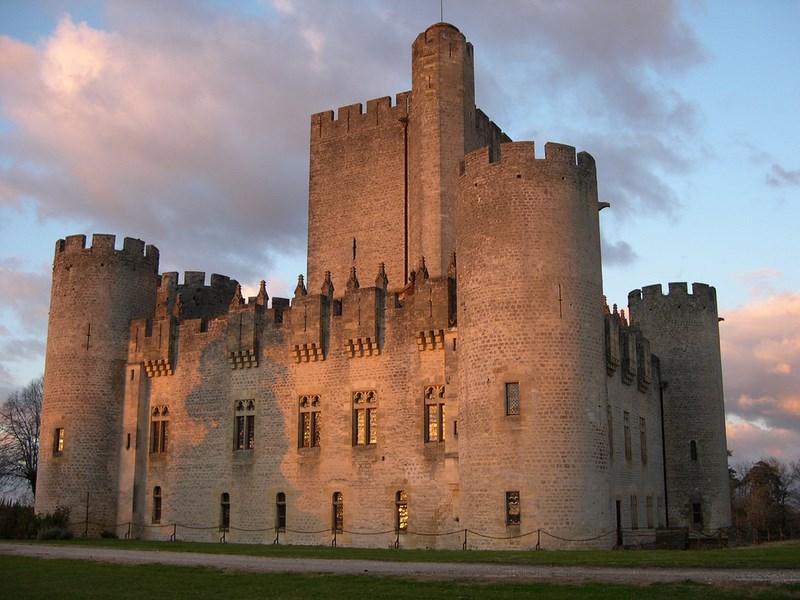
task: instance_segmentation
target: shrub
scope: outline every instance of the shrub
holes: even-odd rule
[[[49,528],[40,529],[36,537],[37,540],[68,540],[73,538],[73,534],[71,530],[61,527],[47,527]]]
[[[5,500],[0,500],[0,538],[5,539],[27,539],[31,538],[36,534],[37,526],[37,520],[34,514],[33,506],[23,505],[19,501],[13,502]]]

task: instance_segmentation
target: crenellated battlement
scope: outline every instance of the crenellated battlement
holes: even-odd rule
[[[654,284],[631,291],[628,296],[628,302],[629,306],[642,303],[682,302],[692,301],[716,306],[716,288],[703,283],[693,283],[691,294],[688,290],[688,284],[684,282],[669,282],[668,291],[665,295],[661,284]]]
[[[395,104],[392,105],[390,96],[367,100],[365,112],[361,103],[353,104],[339,108],[335,119],[333,110],[317,113],[311,116],[311,133],[312,139],[335,137],[359,130],[386,125],[397,125],[400,120],[408,116],[410,91],[396,94]]]
[[[544,158],[537,158],[534,141],[502,142],[499,146],[499,151],[496,155],[491,152],[489,147],[485,147],[466,155],[460,169],[460,175],[469,175],[497,165],[501,165],[509,170],[518,169],[516,176],[520,177],[522,173],[549,167],[574,167],[580,171],[585,171],[587,175],[595,176],[595,162],[592,156],[585,152],[577,152],[573,146],[549,142],[544,145]]]
[[[133,238],[125,237],[123,241],[123,247],[120,251],[116,249],[116,236],[112,234],[92,234],[92,246],[86,247],[86,235],[80,234],[68,236],[64,239],[59,239],[55,245],[55,259],[69,255],[76,255],[84,253],[111,255],[115,254],[128,256],[133,259],[140,258],[149,263],[155,262],[157,265],[159,258],[159,251],[154,245],[147,245],[141,240]]]
[[[177,272],[168,272],[162,274],[157,296],[156,317],[163,317],[173,315],[182,319],[208,319],[227,313],[232,299],[239,285],[237,281],[224,275],[214,274],[210,275],[210,285],[205,285],[206,273],[197,271],[185,271],[183,278],[183,283],[179,283],[179,276]]]

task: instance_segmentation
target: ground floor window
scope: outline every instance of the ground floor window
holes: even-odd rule
[[[520,507],[520,495],[519,491],[506,491],[506,525],[516,525],[520,523],[520,518],[521,514]]]
[[[407,531],[408,525],[408,519],[409,515],[408,510],[408,496],[405,490],[401,490],[396,493],[395,506],[395,524],[396,530],[403,532]]]

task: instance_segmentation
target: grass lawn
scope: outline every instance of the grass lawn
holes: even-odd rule
[[[646,586],[595,584],[559,584],[512,582],[497,583],[355,575],[275,574],[224,571],[206,568],[96,563],[87,561],[42,559],[0,555],[0,577],[4,598],[46,599],[106,599],[147,598],[174,599],[235,598],[239,600],[258,598],[304,599],[308,598],[387,599],[506,599],[526,597],[561,598],[640,598],[674,600],[685,598],[775,598],[800,597],[800,586],[757,586],[717,587],[696,583],[654,584]]]

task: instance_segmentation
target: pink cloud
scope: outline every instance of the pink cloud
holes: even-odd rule
[[[800,293],[787,292],[778,294],[757,296],[750,302],[725,313],[725,320],[720,327],[727,414],[736,425],[729,424],[729,445],[733,447],[735,454],[750,453],[762,442],[766,454],[795,459],[800,455]]]

